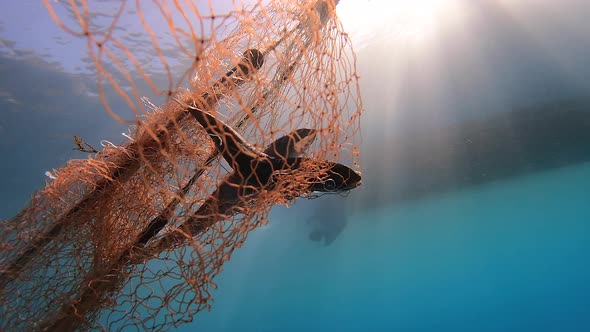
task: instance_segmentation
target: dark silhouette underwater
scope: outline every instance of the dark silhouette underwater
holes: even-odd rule
[[[308,235],[309,240],[320,243],[325,246],[331,245],[347,226],[347,214],[346,205],[348,197],[344,197],[339,195],[325,195],[319,199],[313,200],[309,203],[314,211],[311,216],[306,219],[306,223],[311,229]]]

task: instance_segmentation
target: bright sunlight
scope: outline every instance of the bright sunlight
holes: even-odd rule
[[[421,44],[431,38],[439,27],[451,16],[457,14],[458,1],[452,0],[341,0],[338,9],[338,14],[346,28],[357,40],[364,40],[381,36],[387,36],[393,38],[401,39],[413,44]]]

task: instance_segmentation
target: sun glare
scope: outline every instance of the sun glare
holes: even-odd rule
[[[420,43],[431,38],[444,19],[452,10],[454,0],[366,0],[362,1],[356,0],[342,0],[339,5],[338,14],[348,32],[359,40],[377,37],[382,37],[402,39],[412,43]]]

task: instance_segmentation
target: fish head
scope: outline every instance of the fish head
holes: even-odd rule
[[[314,181],[310,187],[310,191],[323,192],[342,192],[351,190],[361,185],[362,178],[360,173],[343,164],[331,162],[327,170],[326,175],[315,181]]]

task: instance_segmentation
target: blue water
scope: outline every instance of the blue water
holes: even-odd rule
[[[314,242],[305,241],[307,229],[300,219],[305,211],[276,209],[270,225],[255,232],[227,264],[220,278],[212,312],[199,314],[195,326],[207,331],[336,331],[341,330],[386,331],[590,331],[590,267],[588,263],[590,230],[590,163],[476,187],[404,204],[357,212],[348,217],[348,226],[332,245],[323,248]],[[188,326],[180,331],[193,330]]]

